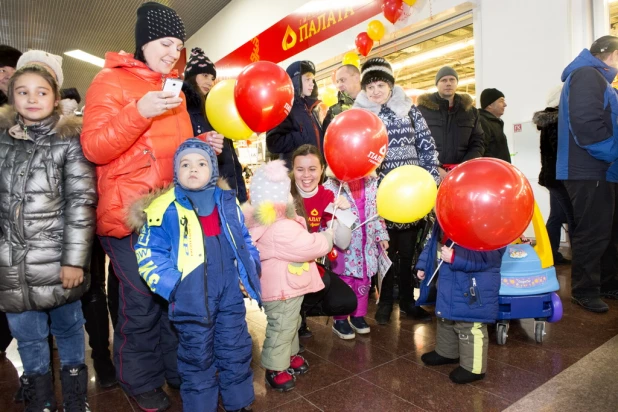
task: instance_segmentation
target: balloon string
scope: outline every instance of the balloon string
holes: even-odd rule
[[[329,228],[332,228],[334,223],[335,217],[337,210],[337,201],[341,193],[343,184],[344,183],[340,182],[339,190],[335,199],[335,205],[333,213]]]
[[[358,226],[353,229],[352,232],[355,231],[371,221],[374,220],[380,216],[377,214],[376,214],[374,215]]]
[[[429,286],[438,272],[441,266],[444,262],[444,260],[440,259],[440,261],[437,267],[429,280],[427,284],[427,286]],[[449,247],[449,249],[452,249],[455,244],[453,241],[452,243]]]

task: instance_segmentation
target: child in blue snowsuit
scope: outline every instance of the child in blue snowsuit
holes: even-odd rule
[[[422,281],[421,294],[417,304],[422,303],[422,296],[427,294],[427,283],[434,271],[438,248],[441,247],[441,258],[444,262],[440,268],[437,286],[437,300],[435,310],[437,318],[437,341],[435,350],[421,356],[421,360],[426,364],[432,366],[455,363],[461,364],[449,374],[453,382],[461,384],[469,383],[484,378],[487,365],[488,339],[487,324],[495,322],[499,307],[498,300],[500,285],[500,268],[505,248],[492,251],[472,251],[443,238],[442,232],[436,221],[431,237],[417,262],[418,276]]]
[[[218,172],[216,155],[209,146],[200,140],[195,138],[185,141],[178,149],[174,158],[174,186],[156,197],[145,200],[145,207],[134,207],[146,221],[141,228],[140,236],[135,250],[141,276],[153,291],[169,301],[169,316],[179,336],[178,367],[181,378],[181,393],[184,411],[217,411],[220,392],[226,411],[245,410],[254,401],[253,374],[250,365],[252,354],[252,344],[245,318],[246,313],[241,286],[245,288],[249,296],[261,304],[259,275],[260,261],[257,249],[253,246],[234,192],[217,187]]]

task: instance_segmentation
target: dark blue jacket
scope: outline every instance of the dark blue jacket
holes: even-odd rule
[[[287,72],[293,82],[295,93],[293,105],[291,111],[281,124],[266,133],[266,143],[268,151],[275,154],[279,154],[281,159],[285,161],[288,168],[291,169],[291,158],[294,151],[303,144],[310,144],[318,147],[322,155],[324,150],[323,146],[324,134],[317,113],[317,106],[321,101],[317,99],[317,84],[314,88],[311,97],[302,97],[302,78],[300,74],[295,74],[300,72],[300,66],[301,62],[296,62],[288,67]]]
[[[561,180],[606,180],[618,182],[618,164],[614,165],[610,171],[610,164],[618,160],[618,128],[616,124],[618,112],[618,97],[610,84],[618,73],[618,70],[607,65],[591,54],[589,50],[584,49],[565,69],[562,75],[564,85],[560,99],[558,131],[558,148],[556,170],[556,179]]]
[[[507,248],[487,252],[473,251],[454,244],[454,260],[451,264],[444,262],[440,268],[437,282],[437,297],[435,313],[438,317],[456,321],[492,323],[497,319],[499,305],[498,301],[500,285],[500,272],[502,257]],[[433,229],[431,237],[419,258],[416,269],[425,271],[425,278],[421,283],[421,295],[417,303],[425,303],[421,300],[426,297],[428,289],[427,283],[433,274],[437,257],[437,247],[441,232],[437,222]],[[447,240],[447,246],[452,243]]]
[[[246,185],[242,173],[242,167],[234,149],[232,139],[225,138],[222,153],[217,156],[220,177],[224,178],[231,188],[237,192],[237,197],[240,203],[245,203],[247,199]],[[203,114],[202,108],[203,100],[199,94],[190,83],[184,82],[182,90],[186,97],[187,101],[187,108],[192,124],[194,136],[196,136],[214,130]]]

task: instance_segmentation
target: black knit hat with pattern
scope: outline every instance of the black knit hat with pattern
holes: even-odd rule
[[[395,81],[392,68],[389,62],[386,59],[379,57],[368,59],[361,67],[361,85],[363,89],[372,82],[381,81],[388,83],[391,89],[393,88]]]
[[[6,45],[0,45],[0,67],[10,67],[15,68],[20,57],[21,57],[22,53],[18,50],[10,46]]]
[[[207,57],[205,55],[202,49],[198,47],[196,47],[191,50],[191,53],[186,64],[184,72],[185,80],[191,77],[195,76],[199,74],[211,74],[215,80],[217,75],[215,66],[213,62]]]
[[[162,4],[155,2],[148,2],[141,5],[137,11],[137,20],[135,28],[136,54],[140,54],[142,46],[150,42],[161,38],[170,37],[176,38],[184,42],[186,38],[184,23],[174,10]]]

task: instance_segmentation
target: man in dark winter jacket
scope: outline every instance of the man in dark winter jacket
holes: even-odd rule
[[[566,68],[562,74],[563,88],[560,100],[556,178],[562,180],[573,205],[575,224],[571,237],[572,249],[572,301],[590,311],[600,313],[609,311],[609,307],[600,297],[618,299],[618,166],[618,97],[611,84],[618,73],[618,36],[603,36],[595,41],[589,49],[584,49]]]
[[[330,107],[323,122],[323,129],[325,133],[329,125],[335,116],[352,107],[358,94],[361,90],[360,70],[356,66],[347,64],[340,67],[335,73],[337,88],[339,89],[338,96],[338,103]]]
[[[501,119],[507,106],[505,99],[504,94],[498,90],[493,88],[483,90],[480,99],[481,105],[481,109],[479,110],[481,126],[484,132],[485,152],[483,156],[497,158],[505,161],[511,163],[511,158],[507,140],[504,130],[504,123]]]
[[[4,105],[8,103],[7,94],[8,90],[7,90],[9,79],[15,71],[16,65],[22,53],[13,47],[6,45],[0,45],[0,106]]]
[[[303,144],[310,144],[318,147],[321,153],[324,153],[323,143],[324,137],[321,125],[315,110],[320,102],[317,98],[318,93],[317,86],[314,79],[315,75],[315,65],[309,61],[298,61],[291,64],[286,70],[294,85],[295,95],[292,109],[286,119],[278,126],[267,132],[266,143],[268,151],[280,155],[280,159],[285,160],[287,168],[291,168],[291,157],[293,152]]]
[[[437,93],[421,95],[418,99],[418,106],[430,129],[438,151],[440,164],[458,164],[474,158],[482,157],[484,153],[483,131],[480,124],[479,115],[473,100],[469,95],[455,93],[459,79],[456,71],[450,67],[446,66],[439,70],[436,76],[435,83],[438,89]],[[440,172],[442,179],[446,173],[441,166]]]

